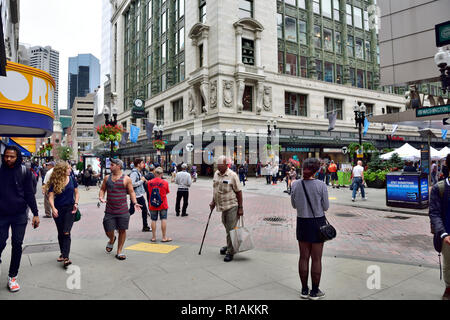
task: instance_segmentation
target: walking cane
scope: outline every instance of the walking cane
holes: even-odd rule
[[[205,230],[203,238],[200,249],[199,254],[200,256],[201,254],[201,252],[204,241],[206,234],[210,219],[212,213],[214,209],[212,209],[209,215],[209,216]]]

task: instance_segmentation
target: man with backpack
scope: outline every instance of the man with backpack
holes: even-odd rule
[[[17,277],[20,265],[22,253],[22,245],[28,220],[27,207],[30,207],[33,214],[32,225],[36,229],[39,225],[38,209],[33,188],[33,181],[32,172],[22,165],[22,156],[20,150],[15,146],[7,146],[4,151],[0,173],[0,258],[9,236],[10,227],[12,231],[11,242],[12,251],[8,279],[8,288],[12,293],[21,289],[17,281]]]
[[[131,171],[130,176],[134,190],[136,195],[137,203],[142,206],[142,213],[143,227],[142,232],[148,232],[153,231],[149,227],[147,218],[148,212],[147,205],[144,196],[146,192],[144,186],[147,181],[142,172],[145,167],[145,163],[143,159],[138,158],[134,160],[134,167]]]
[[[433,240],[435,249],[440,253],[442,253],[443,259],[443,275],[446,288],[442,297],[443,300],[450,300],[450,205],[450,182],[448,177],[445,180],[441,181],[434,185],[431,191],[430,198],[429,214],[431,225],[431,232],[435,235]],[[446,159],[446,163],[450,163],[450,153]]]
[[[167,195],[170,191],[168,182],[162,179],[163,174],[163,170],[160,166],[154,170],[155,178],[148,182],[148,189],[150,196],[149,206],[151,218],[151,225],[153,236],[151,240],[152,242],[156,242],[156,224],[159,215],[161,222],[162,238],[162,242],[169,242],[173,240],[166,237],[168,204],[167,199]]]

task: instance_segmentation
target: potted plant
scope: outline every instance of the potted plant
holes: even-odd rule
[[[389,163],[381,160],[378,154],[377,154],[373,156],[373,158],[368,164],[368,170],[364,174],[365,180],[368,187],[379,188],[384,188],[386,185],[386,175],[390,172],[390,168]]]

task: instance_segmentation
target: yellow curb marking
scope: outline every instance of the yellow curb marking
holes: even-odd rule
[[[329,200],[337,200],[337,198],[335,197],[329,197]]]
[[[142,242],[137,244],[136,244],[129,247],[125,248],[125,250],[130,250],[147,252],[160,253],[166,254],[171,252],[180,247],[178,246],[159,244],[153,244]]]

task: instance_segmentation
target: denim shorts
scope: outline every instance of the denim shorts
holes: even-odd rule
[[[167,218],[167,209],[162,209],[164,210],[155,211],[151,211],[150,209],[150,214],[152,222],[153,221],[157,221],[158,219],[158,214],[160,218],[160,220],[166,220]]]

